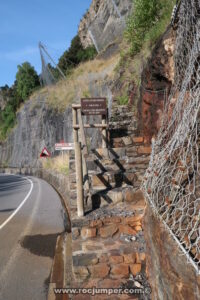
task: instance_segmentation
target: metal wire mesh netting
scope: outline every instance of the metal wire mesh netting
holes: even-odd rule
[[[200,273],[200,148],[200,45],[200,0],[182,0],[178,16],[178,24],[174,57],[175,65],[175,77],[173,86],[164,111],[161,129],[156,140],[152,139],[152,151],[150,164],[143,181],[143,190],[148,201],[156,214],[164,223],[166,227],[177,243],[188,260],[193,266],[198,273]]]
[[[39,43],[39,48],[41,60],[42,67],[42,71],[40,77],[41,84],[45,86],[49,86],[54,84],[61,78],[66,79],[65,75],[64,74],[52,57],[51,57],[46,48],[40,41]]]

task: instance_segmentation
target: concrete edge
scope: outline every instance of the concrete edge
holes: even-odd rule
[[[47,300],[69,300],[69,298],[67,294],[59,295],[54,293],[54,289],[57,288],[64,288],[65,284],[65,237],[66,233],[64,233],[57,237],[56,247],[55,250],[55,254],[52,265],[50,280],[48,291],[48,293]]]

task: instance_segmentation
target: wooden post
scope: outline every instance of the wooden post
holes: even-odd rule
[[[77,211],[78,217],[80,217],[84,216],[84,202],[83,183],[83,179],[82,164],[81,145],[78,141],[78,129],[76,129],[74,128],[77,124],[77,110],[72,107],[73,116],[73,135],[74,139],[75,155],[76,174],[77,192]]]
[[[106,128],[103,128],[102,131],[102,148],[107,148],[107,133]],[[102,125],[106,125],[106,116],[103,115],[102,118]]]
[[[75,127],[77,124],[77,110],[72,107],[73,119],[73,131],[74,143],[78,142],[78,130],[75,129]]]
[[[76,142],[75,143],[75,156],[76,174],[77,192],[77,211],[78,217],[80,217],[84,216],[84,201],[83,184],[83,180],[82,163],[81,144],[82,143]]]
[[[90,184],[89,180],[87,164],[86,162],[85,155],[88,155],[88,150],[86,138],[84,129],[82,116],[81,113],[81,109],[78,109],[78,118],[80,129],[81,140],[82,146],[82,157],[83,175],[83,179],[84,189],[87,191],[89,199],[91,202]],[[86,200],[87,202],[87,197]]]

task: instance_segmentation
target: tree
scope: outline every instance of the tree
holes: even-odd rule
[[[148,31],[155,25],[161,16],[161,12],[163,5],[163,1],[159,0],[150,0],[152,1],[146,0],[135,0],[134,3],[134,8],[132,13],[128,20],[127,24],[127,28],[125,32],[125,35],[128,41],[130,42],[131,46],[131,50],[132,54],[136,54],[141,48],[144,42],[145,36]]]
[[[16,75],[16,81],[17,93],[21,98],[23,101],[27,99],[37,86],[41,85],[40,84],[39,78],[33,66],[28,62],[24,62],[22,65],[18,65],[18,71]]]
[[[95,48],[93,46],[87,47],[89,48],[84,49],[81,43],[80,39],[78,35],[76,35],[72,40],[69,49],[65,51],[61,57],[60,57],[58,65],[65,74],[80,63],[84,61],[86,61],[90,59],[93,59],[97,53]]]

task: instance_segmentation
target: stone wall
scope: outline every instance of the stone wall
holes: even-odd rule
[[[105,209],[100,209],[84,219],[72,220],[72,227],[73,268],[76,280],[75,284],[83,287],[95,285],[96,286],[103,286],[109,283],[111,288],[113,286],[119,286],[129,280],[131,273],[135,278],[138,273],[143,274],[143,282],[145,277],[145,265],[146,253],[142,224],[144,204],[144,198],[140,194],[140,200],[136,205],[136,202],[131,204],[123,204]]]

